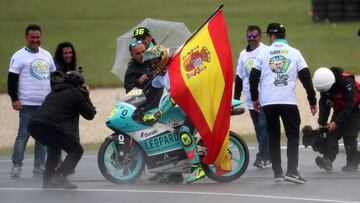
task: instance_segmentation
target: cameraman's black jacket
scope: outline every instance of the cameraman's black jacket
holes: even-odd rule
[[[359,108],[358,106],[354,104],[356,93],[355,91],[359,91],[356,86],[354,77],[343,73],[343,69],[338,67],[331,67],[330,70],[334,73],[335,77],[335,82],[333,86],[326,92],[321,93],[321,96],[319,102],[319,117],[318,121],[319,125],[326,125],[330,112],[332,106],[334,109],[334,113],[331,119],[333,121],[337,124],[341,124],[345,122],[349,119],[351,119],[351,113],[355,110]],[[340,99],[343,104],[341,107],[335,106],[335,99]],[[341,95],[342,93],[341,98],[334,98],[334,95],[339,94],[340,91]]]
[[[42,105],[37,109],[29,123],[29,126],[33,124],[39,125],[45,125],[52,128],[77,142],[79,142],[79,114],[83,117],[88,120],[92,120],[96,113],[95,107],[94,107],[89,98],[88,94],[82,93],[79,89],[75,88],[70,84],[58,84],[53,87],[52,92],[49,93],[45,99]]]

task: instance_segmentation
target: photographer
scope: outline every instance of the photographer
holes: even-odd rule
[[[96,113],[95,108],[91,102],[89,96],[89,92],[87,88],[83,87],[84,79],[80,72],[76,71],[68,71],[64,77],[64,82],[54,86],[51,93],[46,97],[44,102],[34,114],[30,122],[28,129],[32,137],[48,147],[48,154],[45,166],[45,170],[43,178],[43,188],[56,188],[75,189],[78,187],[70,183],[66,177],[73,172],[83,153],[83,149],[80,144],[79,129],[79,115],[91,121]],[[57,171],[54,170],[59,161],[61,150],[64,150],[67,154],[66,158],[61,164]]]
[[[318,124],[321,126],[327,126],[329,131],[326,136],[325,143],[324,158],[318,157],[316,159],[316,164],[321,168],[328,170],[332,169],[331,163],[334,161],[339,151],[338,140],[343,138],[345,147],[347,160],[346,165],[342,167],[342,171],[356,171],[360,162],[360,155],[357,149],[357,137],[360,130],[360,83],[356,82],[354,76],[343,72],[343,69],[338,67],[333,67],[329,68],[320,68],[314,73],[313,82],[316,89],[322,94],[319,103],[319,113]],[[327,124],[331,108],[334,110],[329,124]]]

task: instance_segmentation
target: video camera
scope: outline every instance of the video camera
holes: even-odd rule
[[[75,70],[82,74],[83,72],[83,70],[81,66],[77,67],[75,67]]]
[[[321,154],[324,154],[326,147],[326,142],[325,140],[326,136],[327,131],[328,133],[328,128],[326,127],[321,127],[317,129],[313,130],[311,126],[307,125],[305,126],[304,126],[302,130],[303,136],[303,144],[305,147],[306,148],[309,146],[311,146],[313,150],[313,151],[318,152]]]
[[[50,74],[50,79],[51,87],[52,87],[57,84],[63,83],[65,74],[60,70],[56,70],[56,71]],[[77,67],[75,67],[75,71],[79,72],[79,73],[83,74],[83,70],[81,66]],[[87,89],[86,87],[85,89]]]

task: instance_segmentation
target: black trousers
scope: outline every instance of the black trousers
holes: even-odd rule
[[[359,150],[358,152],[357,147],[357,137],[359,133],[360,129],[360,109],[355,109],[346,121],[342,124],[338,124],[336,130],[331,132],[328,132],[325,139],[326,145],[324,156],[329,159],[333,162],[338,154],[339,150],[338,140],[343,138],[345,149],[346,150],[347,164],[356,164],[360,158]],[[339,113],[335,112],[332,118],[336,118]]]
[[[47,157],[45,165],[44,180],[53,176],[55,172],[55,167],[59,164],[60,158],[61,150],[64,150],[67,154],[64,160],[61,164],[57,172],[63,176],[67,176],[74,171],[75,168],[81,158],[83,153],[83,149],[81,145],[76,141],[68,137],[62,132],[43,124],[39,123],[30,124],[28,129],[32,137],[36,140],[47,146]]]
[[[266,116],[267,125],[269,136],[269,143],[272,166],[275,175],[284,174],[281,165],[281,152],[280,135],[281,137],[280,118],[282,120],[287,138],[287,157],[288,161],[287,166],[287,172],[297,174],[299,147],[299,131],[301,119],[300,116],[299,111],[296,105],[279,104],[271,105],[262,106]]]

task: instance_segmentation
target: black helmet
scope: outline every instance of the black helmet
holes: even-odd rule
[[[77,87],[82,85],[83,83],[84,85],[84,79],[81,73],[77,71],[69,71],[65,73],[64,79],[64,83],[70,83]]]

